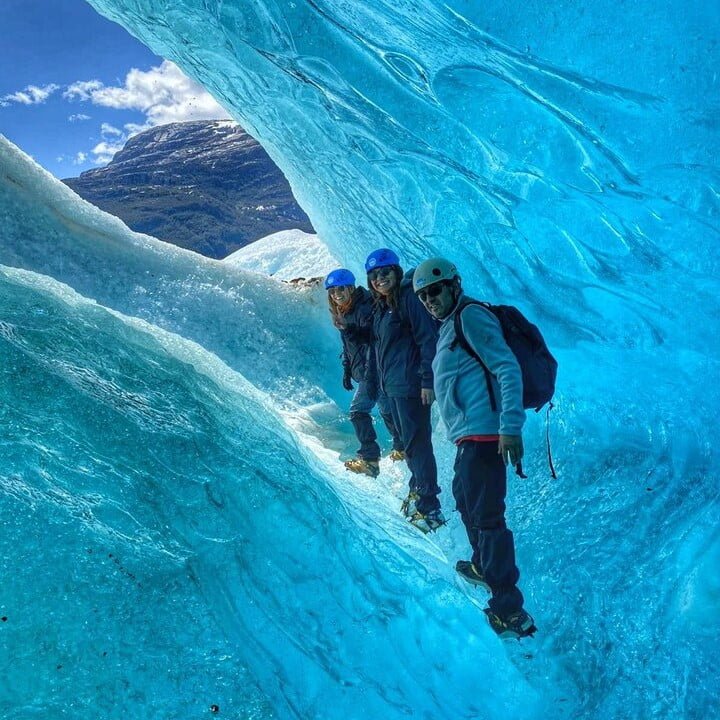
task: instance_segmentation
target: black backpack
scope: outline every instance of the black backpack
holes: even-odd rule
[[[469,300],[464,302],[458,309],[454,316],[455,339],[450,349],[457,344],[475,359],[483,367],[492,410],[497,411],[497,404],[491,380],[491,372],[477,353],[471,348],[462,330],[461,313],[468,305],[480,305],[492,313],[498,319],[506,342],[516,357],[521,368],[523,385],[523,407],[539,412],[545,404],[550,403],[554,393],[557,371],[557,362],[550,352],[539,329],[526,318],[516,307]]]
[[[506,342],[516,357],[521,368],[523,385],[523,407],[538,412],[548,403],[548,416],[546,420],[546,437],[549,465],[552,478],[557,479],[550,448],[549,425],[549,412],[553,407],[552,399],[555,389],[557,370],[557,362],[550,352],[539,329],[533,324],[514,306],[497,305],[467,299],[458,309],[454,316],[455,339],[450,347],[451,351],[458,345],[474,358],[483,368],[492,411],[497,411],[497,404],[491,380],[492,374],[480,357],[470,346],[462,330],[461,319],[462,310],[469,305],[480,305],[492,313],[498,319]],[[522,469],[522,464],[517,464],[516,471],[520,477],[526,477]]]

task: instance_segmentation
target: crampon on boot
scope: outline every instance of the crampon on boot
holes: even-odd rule
[[[435,531],[447,522],[441,510],[437,509],[425,514],[418,511],[417,510],[408,518],[409,522],[426,534]]]
[[[354,458],[349,460],[345,461],[344,466],[349,471],[358,474],[364,474],[374,478],[378,476],[380,471],[379,461],[375,460],[366,460],[362,458]]]
[[[457,573],[465,580],[469,583],[482,588],[491,593],[491,589],[482,572],[478,570],[474,564],[470,561],[462,560],[458,560],[455,567]]]
[[[401,508],[401,512],[405,517],[409,518],[416,513],[416,503],[420,496],[415,490],[410,490],[406,498],[402,501]]]
[[[403,461],[407,458],[403,450],[393,449],[388,456],[390,460],[394,463],[395,462]]]
[[[526,637],[532,637],[537,630],[533,619],[526,611],[522,610],[503,618],[494,613],[487,607],[484,611],[491,627],[498,636],[503,639],[518,639]]]

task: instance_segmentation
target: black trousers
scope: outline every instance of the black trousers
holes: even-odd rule
[[[357,456],[366,460],[379,460],[381,454],[371,414],[373,407],[377,404],[381,416],[392,438],[393,449],[403,451],[401,439],[394,423],[388,399],[384,394],[370,388],[365,381],[359,381],[352,401],[350,405],[350,420],[353,426],[360,445]]]
[[[411,473],[409,488],[417,492],[420,497],[416,504],[418,510],[424,514],[440,508],[438,497],[440,490],[437,480],[437,466],[432,446],[431,433],[430,406],[422,404],[420,398],[406,398],[388,397],[395,426],[399,431],[406,456],[406,461]]]
[[[497,441],[466,441],[459,444],[454,467],[453,494],[473,551],[472,562],[483,574],[492,591],[492,597],[489,602],[490,609],[502,618],[522,609],[524,600],[517,586],[519,571],[516,565],[513,533],[507,528],[505,518],[506,468],[498,452]]]

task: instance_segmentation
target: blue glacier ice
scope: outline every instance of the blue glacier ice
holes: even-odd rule
[[[0,342],[2,566],[0,716],[197,718],[217,702],[222,716],[241,718],[711,718],[720,716],[720,578],[720,462],[715,425],[719,403],[720,96],[718,86],[720,7],[709,3],[510,3],[304,1],[92,0],[92,5],[200,81],[261,141],[284,171],[330,251],[358,272],[368,250],[390,244],[409,265],[437,252],[455,259],[472,294],[518,305],[540,324],[561,366],[551,430],[559,480],[548,478],[542,417],[530,416],[526,432],[528,480],[510,482],[509,521],[516,534],[523,592],[541,630],[533,641],[500,644],[483,622],[482,597],[458,585],[451,567],[466,551],[459,520],[431,538],[421,537],[397,518],[404,471],[384,465],[379,483],[351,480],[338,471],[338,454],[351,445],[337,363],[338,344],[318,290],[291,287],[138,235],[86,204],[0,137]],[[436,444],[446,510],[453,452],[437,427]]]

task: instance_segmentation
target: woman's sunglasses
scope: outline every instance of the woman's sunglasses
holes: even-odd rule
[[[383,267],[370,271],[368,274],[368,278],[371,283],[378,279],[388,277],[394,273],[394,269],[391,267]]]
[[[445,283],[441,282],[439,283],[435,283],[426,289],[423,289],[417,292],[417,295],[421,302],[425,302],[429,298],[434,298],[439,296],[442,292],[445,286]]]

